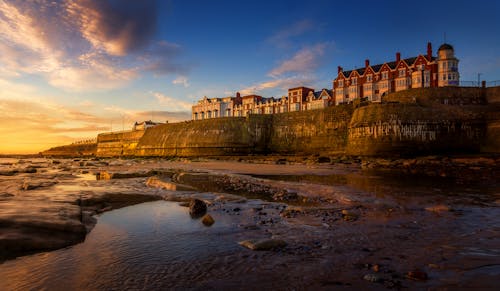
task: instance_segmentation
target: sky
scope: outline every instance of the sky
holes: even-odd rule
[[[0,0],[0,136],[0,154],[35,153],[56,146],[96,137],[98,133],[130,129],[135,121],[147,120],[176,122],[191,119],[191,106],[204,96],[221,97],[255,93],[265,97],[286,95],[289,87],[308,86],[316,89],[331,88],[339,65],[347,70],[364,66],[364,60],[369,58],[371,65],[392,61],[398,51],[404,58],[426,53],[427,41],[433,44],[434,53],[445,40],[454,46],[462,81],[477,81],[479,72],[481,80],[493,81],[500,80],[500,1],[357,1],[313,0],[309,1],[281,0],[254,1],[133,0]]]

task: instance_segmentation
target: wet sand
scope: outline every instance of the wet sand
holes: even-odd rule
[[[217,289],[314,289],[359,288],[382,289],[392,288],[429,289],[494,289],[500,277],[500,185],[493,183],[463,183],[449,177],[398,176],[363,170],[361,163],[311,164],[265,164],[230,161],[96,160],[32,160],[26,162],[2,160],[0,182],[0,225],[4,260],[0,267],[0,275],[7,279],[0,283],[0,290],[10,290],[56,286],[62,282],[79,289],[139,288],[144,289],[174,288]],[[200,198],[208,204],[208,212],[215,220],[214,226],[206,227],[189,216],[187,208],[176,205],[192,198]],[[254,252],[239,245],[242,240],[280,239],[287,243],[286,247]],[[72,247],[11,259],[17,255],[65,247],[82,242]],[[113,209],[156,199],[163,201],[150,202],[117,210]],[[134,245],[133,250],[122,248],[123,244]],[[27,270],[34,270],[31,279],[27,279]],[[95,180],[96,173],[102,173],[103,180]],[[178,240],[176,247],[164,247]],[[176,230],[173,224],[186,226]],[[153,174],[159,182],[151,183]]]

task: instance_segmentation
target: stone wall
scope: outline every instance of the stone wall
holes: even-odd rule
[[[500,86],[499,86],[486,89],[486,98],[488,102],[488,107],[486,111],[485,118],[487,123],[486,132],[486,136],[482,148],[482,152],[500,153]]]
[[[347,153],[354,155],[412,155],[436,153],[471,152],[479,152],[481,143],[485,135],[485,123],[479,115],[454,106],[424,107],[417,104],[382,104],[358,108],[354,113],[349,126]]]
[[[265,140],[269,127],[268,116],[257,115],[246,118],[232,118],[232,117],[183,122],[161,125],[147,130],[137,146],[136,155],[143,156],[207,156],[230,155],[241,155],[253,153],[263,153],[266,147]]]
[[[273,115],[271,132],[268,147],[269,152],[281,154],[332,154],[344,152],[346,147],[348,126],[353,110],[352,106],[348,105],[342,105],[323,109],[307,111],[286,113]]]
[[[98,136],[97,156],[181,156],[186,157],[261,154],[306,155],[316,154],[325,155],[341,154],[364,155],[410,155],[461,152],[459,153],[500,152],[500,102],[500,88],[492,88],[434,88],[414,89],[395,93],[385,96],[383,104],[361,104],[336,106],[324,109],[271,115],[251,115],[245,118],[231,117],[166,124],[142,131],[102,134]]]
[[[97,138],[97,155],[102,157],[117,156],[132,156],[136,154],[136,147],[139,141],[146,131],[142,130],[139,130],[137,131],[127,131],[111,133],[107,133],[99,134]]]
[[[92,156],[96,155],[97,143],[91,143],[89,144],[74,144],[56,147],[51,148],[41,153],[43,156],[62,157],[88,156]]]

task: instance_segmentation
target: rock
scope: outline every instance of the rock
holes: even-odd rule
[[[351,212],[347,210],[342,210],[341,215],[342,213],[342,218],[346,221],[354,221],[358,219],[358,215],[355,213]]]
[[[273,195],[273,199],[275,200],[286,201],[294,201],[298,200],[299,197],[297,193],[295,192],[290,192],[286,190],[282,190],[277,192]]]
[[[441,212],[449,212],[450,210],[450,208],[448,206],[444,205],[433,205],[435,206],[426,207],[425,210],[432,212],[440,213]]]
[[[428,276],[426,272],[419,270],[415,270],[408,272],[406,276],[409,279],[419,281],[423,281],[428,279]]]
[[[205,202],[199,199],[192,199],[190,202],[189,206],[189,210],[191,217],[196,218],[202,217],[206,213],[207,209],[207,206]]]
[[[368,274],[364,275],[363,279],[367,281],[376,283],[378,282],[382,282],[383,280],[383,278],[376,274]]]
[[[329,157],[321,156],[317,158],[317,163],[331,163],[331,159]]]
[[[194,190],[194,188],[187,186],[174,183],[168,181],[164,181],[159,178],[159,177],[154,176],[149,178],[145,182],[147,186],[151,187],[162,188],[166,190],[175,191],[187,191]]]
[[[278,165],[283,165],[287,164],[287,160],[285,158],[281,158],[275,161],[277,162],[274,162]]]
[[[25,190],[25,191],[37,189],[37,188],[48,187],[52,186],[56,184],[57,183],[52,181],[42,182],[32,182],[24,181],[22,186],[20,188],[21,190]]]
[[[375,272],[379,272],[380,270],[380,266],[377,264],[376,264],[372,266],[372,270]]]
[[[214,224],[215,222],[215,221],[211,215],[209,214],[205,214],[202,218],[201,220],[204,225],[206,226],[210,226]]]
[[[113,178],[113,174],[106,171],[101,171],[96,175],[96,179],[99,180],[109,180]]]
[[[252,250],[269,250],[281,248],[285,247],[288,244],[284,241],[279,239],[265,239],[267,240],[262,240],[258,241],[248,240],[242,241],[238,243],[242,246]]]

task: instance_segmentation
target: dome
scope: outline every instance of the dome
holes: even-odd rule
[[[445,43],[443,44],[439,47],[438,51],[445,50],[454,50],[452,46],[449,44]]]

